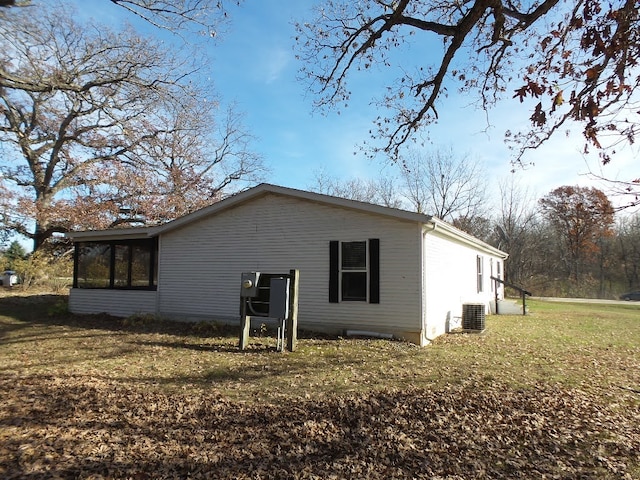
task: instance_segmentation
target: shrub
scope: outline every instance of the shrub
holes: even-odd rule
[[[154,324],[158,321],[154,314],[134,314],[128,317],[127,317],[122,320],[122,325],[125,327],[129,327],[138,328],[147,327]]]
[[[52,317],[61,316],[67,315],[69,313],[68,306],[67,302],[63,300],[59,300],[48,308],[47,311],[48,316]]]
[[[27,258],[15,260],[14,264],[14,268],[18,276],[23,289],[28,290],[35,287],[42,288],[58,293],[68,288],[71,282],[73,266],[72,259],[68,256],[55,257],[44,252],[35,252]]]

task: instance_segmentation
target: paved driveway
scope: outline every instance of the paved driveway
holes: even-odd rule
[[[608,304],[613,304],[635,306],[640,308],[640,302],[636,301],[612,300],[601,299],[581,298],[572,298],[550,297],[528,297],[531,299],[545,301],[555,302],[576,303]]]

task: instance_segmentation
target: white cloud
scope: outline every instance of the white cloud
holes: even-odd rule
[[[276,47],[269,50],[262,56],[263,59],[261,63],[260,70],[262,73],[262,79],[267,84],[271,84],[279,80],[289,64],[291,59],[291,51]]]

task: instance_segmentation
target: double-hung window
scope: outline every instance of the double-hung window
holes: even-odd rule
[[[340,252],[340,262],[341,296],[343,301],[367,301],[367,282],[368,278],[367,251],[367,241],[356,241],[354,242],[342,242]]]
[[[476,260],[477,280],[477,292],[479,293],[483,292],[484,278],[483,280],[484,273],[483,275],[484,265],[483,267],[484,260],[482,256],[478,255]]]
[[[330,241],[330,266],[329,299],[331,303],[354,301],[373,303],[379,303],[380,292],[379,287],[380,280],[379,253],[379,239],[370,239],[355,241]]]

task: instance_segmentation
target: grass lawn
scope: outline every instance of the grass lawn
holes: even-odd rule
[[[64,297],[3,295],[0,301],[0,478],[309,478],[422,478],[445,479],[490,478],[640,478],[640,305],[565,304],[530,301],[531,315],[487,317],[487,330],[481,334],[449,334],[424,349],[398,341],[303,337],[294,353],[276,353],[274,337],[252,337],[248,351],[237,351],[238,332],[213,326],[151,322],[147,318],[122,320],[103,316],[75,316],[64,313]]]

